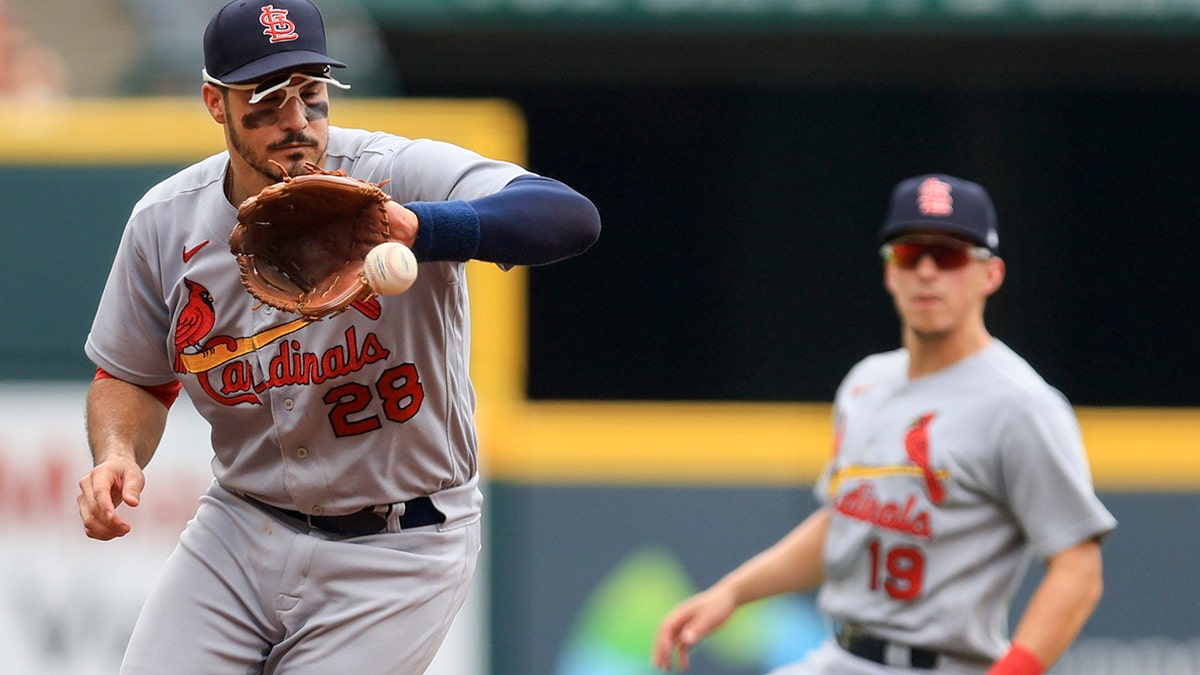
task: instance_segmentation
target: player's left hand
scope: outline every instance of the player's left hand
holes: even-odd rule
[[[111,458],[98,464],[80,480],[80,493],[77,497],[81,519],[88,537],[100,540],[108,540],[128,534],[131,530],[130,523],[118,515],[117,508],[121,503],[135,508],[140,502],[140,496],[145,484],[144,472],[133,458]]]
[[[381,189],[386,182],[376,184],[347,176],[343,170],[326,171],[313,164],[306,164],[307,174],[291,178],[284,171],[284,180],[269,186],[242,202],[238,209],[238,220],[229,237],[230,250],[236,257],[244,287],[259,302],[278,309],[316,319],[342,312],[355,303],[372,298],[375,294],[362,273],[367,253],[380,244],[393,240],[411,247],[415,240],[417,216],[408,209],[391,203],[391,197]],[[394,224],[389,221],[393,212],[401,220]]]

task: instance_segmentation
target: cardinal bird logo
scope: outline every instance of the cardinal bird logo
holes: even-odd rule
[[[924,477],[931,501],[935,504],[940,504],[945,498],[945,489],[930,461],[928,427],[935,415],[931,413],[926,413],[914,420],[905,437],[905,448],[909,459],[920,468]]]
[[[187,373],[183,360],[185,350],[199,346],[204,337],[211,331],[215,323],[215,312],[212,294],[204,286],[185,278],[184,283],[188,291],[188,300],[179,315],[176,326],[174,339],[176,355],[174,365],[175,372]]]

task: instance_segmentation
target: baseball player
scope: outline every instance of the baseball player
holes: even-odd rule
[[[850,371],[835,394],[835,450],[814,489],[823,506],[775,544],[674,609],[662,622],[651,655],[655,666],[670,670],[675,657],[686,670],[689,650],[745,603],[780,593],[818,590],[818,606],[832,619],[834,637],[797,663],[778,669],[777,674],[880,675],[918,671],[961,674],[1040,675],[1064,653],[1098,603],[1102,589],[1100,540],[1117,524],[1095,494],[1077,423],[1069,403],[1004,343],[989,335],[983,320],[985,300],[999,289],[1005,276],[992,201],[982,186],[947,175],[925,175],[902,181],[895,187],[883,229],[884,280],[902,322],[902,349],[866,357]],[[1046,572],[1009,640],[1007,608],[1033,556],[1045,562]]]
[[[466,595],[479,552],[481,508],[469,364],[469,312],[464,263],[471,258],[510,266],[548,263],[584,252],[599,237],[600,219],[592,203],[562,183],[446,143],[334,127],[329,124],[330,88],[348,88],[333,73],[345,65],[327,55],[323,20],[310,0],[231,1],[212,18],[204,36],[203,103],[224,132],[228,150],[202,160],[153,187],[133,208],[85,346],[98,371],[87,398],[87,428],[95,466],[80,482],[79,508],[86,535],[104,541],[131,532],[119,509],[138,505],[146,467],[160,439],[169,408],[182,386],[211,427],[214,479],[150,595],[133,630],[122,673],[422,673],[431,661]],[[241,202],[284,176],[303,174],[305,162],[386,186],[392,234],[416,253],[421,274],[403,295],[373,298],[319,321],[262,306],[244,290],[228,242]]]

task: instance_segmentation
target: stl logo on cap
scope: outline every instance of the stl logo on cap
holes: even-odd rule
[[[266,5],[261,8],[259,21],[265,28],[263,34],[268,35],[271,43],[285,42],[296,40],[300,37],[295,31],[296,25],[288,19],[288,9],[277,9],[272,5]]]
[[[923,181],[918,190],[918,208],[923,215],[932,216],[947,217],[953,214],[953,198],[951,194],[951,185],[936,178],[931,177]]]

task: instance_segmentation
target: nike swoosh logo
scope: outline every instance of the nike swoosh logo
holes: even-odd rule
[[[197,253],[209,243],[209,240],[207,240],[189,250],[185,248],[182,253],[182,258],[184,263],[188,263]]]

